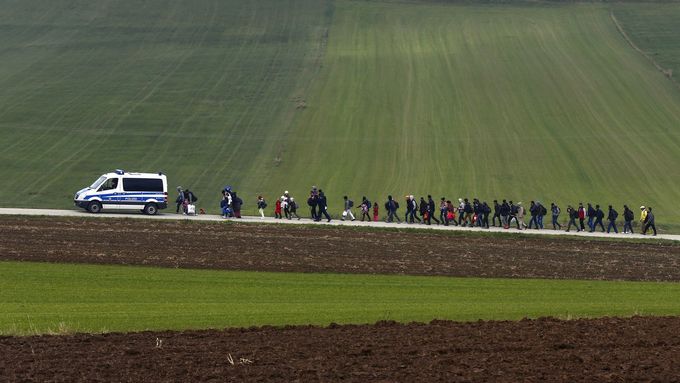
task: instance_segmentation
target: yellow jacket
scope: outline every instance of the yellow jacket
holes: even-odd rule
[[[640,222],[644,222],[645,218],[646,220],[647,214],[648,213],[646,209],[645,209],[641,211],[640,218]]]

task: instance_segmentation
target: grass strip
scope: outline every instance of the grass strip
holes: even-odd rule
[[[412,321],[429,321],[436,318],[464,321],[484,320],[516,320],[526,317],[553,316],[563,318],[645,315],[680,315],[680,283],[660,283],[515,279],[493,279],[326,274],[275,273],[164,269],[144,267],[0,262],[0,335],[24,335],[50,333],[96,332],[243,327],[266,325],[287,325],[343,323],[370,323],[381,320]]]

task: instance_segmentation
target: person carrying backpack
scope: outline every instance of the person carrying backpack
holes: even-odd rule
[[[393,222],[394,218],[400,223],[402,222],[397,214],[398,205],[391,195],[388,195],[388,199],[386,203],[385,204],[385,209],[387,213],[386,222],[390,223]]]
[[[347,217],[351,217],[351,221],[355,221],[355,218],[351,210],[354,205],[354,202],[348,198],[349,197],[345,195],[343,198],[344,202],[344,211],[343,211],[341,220],[344,221],[346,216]]]
[[[516,206],[517,211],[516,218],[519,227],[517,228],[520,230],[524,230],[528,228],[528,227],[525,221],[525,217],[526,213],[525,209],[522,204],[522,202],[518,202]]]
[[[594,232],[596,227],[600,225],[602,232],[606,232],[603,224],[604,212],[601,210],[599,205],[596,205],[595,210],[594,216],[595,220],[593,224],[592,228],[590,232]]]
[[[576,223],[576,219],[579,218],[579,212],[576,210],[570,205],[568,205],[567,211],[569,218],[568,224],[566,232],[569,232],[572,225],[577,228],[577,232],[578,232],[582,231]]]
[[[629,234],[627,233],[633,234],[632,223],[634,219],[634,214],[632,210],[626,205],[624,205],[624,228],[623,230],[624,234]]]
[[[594,220],[595,220],[597,216],[597,212],[589,202],[588,204],[587,213],[588,221],[588,225],[590,232],[594,232]]]
[[[494,214],[492,220],[492,224],[495,228],[496,226],[496,220],[497,218],[499,222],[499,226],[501,223],[501,219],[500,210],[501,206],[496,199],[495,201],[494,199]]]
[[[293,197],[291,197],[290,196],[288,206],[289,204],[289,210],[290,218],[291,220],[294,215],[297,219],[298,220],[302,219],[301,218],[297,213],[297,209],[298,207],[297,203]]]
[[[517,229],[520,230],[522,229],[522,226],[524,226],[523,217],[522,218],[522,224],[520,224],[520,220],[519,218],[521,207],[521,202],[517,203],[519,204],[514,204],[513,201],[509,201],[510,213],[508,220],[508,226],[510,226],[514,219]]]
[[[537,228],[542,230],[543,228],[544,230],[543,220],[546,215],[547,215],[547,211],[546,207],[542,205],[541,201],[537,201],[538,210],[537,223],[538,224]]]
[[[328,210],[327,199],[324,193],[321,189],[319,189],[318,196],[318,212],[317,221],[320,221],[323,214],[327,220],[327,222],[331,222],[331,218],[327,211]]]
[[[482,204],[482,222],[481,227],[484,228],[489,229],[489,220],[488,218],[491,212],[491,208],[487,203],[485,200]]]
[[[618,234],[618,231],[616,225],[616,220],[618,216],[618,212],[611,206],[613,205],[609,205],[608,209],[608,217],[609,225],[608,223],[607,233],[610,233],[610,231],[613,227],[614,232]]]
[[[531,217],[528,227],[530,230],[534,225],[536,229],[540,228],[538,226],[538,222],[539,208],[537,204],[533,201],[531,201],[529,210]]]
[[[657,235],[657,231],[655,227],[655,218],[651,207],[647,207],[647,213],[645,217],[645,223],[642,235],[646,235],[647,230],[651,227],[652,228],[654,233],[653,235],[655,236]]]
[[[561,225],[558,221],[559,216],[561,212],[560,208],[555,204],[551,203],[552,222],[553,228],[554,230],[558,230],[558,226],[561,231]]]
[[[264,199],[261,195],[257,197],[257,204],[258,212],[260,213],[261,219],[264,219],[265,217],[264,209],[265,210],[267,206],[267,204],[265,200]]]

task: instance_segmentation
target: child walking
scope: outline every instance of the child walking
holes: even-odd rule
[[[258,196],[257,205],[258,210],[261,216],[261,219],[264,219],[265,217],[264,209],[266,209],[267,205],[265,200],[264,199],[262,195]]]

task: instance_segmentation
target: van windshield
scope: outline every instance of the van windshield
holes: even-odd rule
[[[91,189],[97,189],[106,179],[106,177],[105,176],[101,176],[90,186],[88,187]]]

